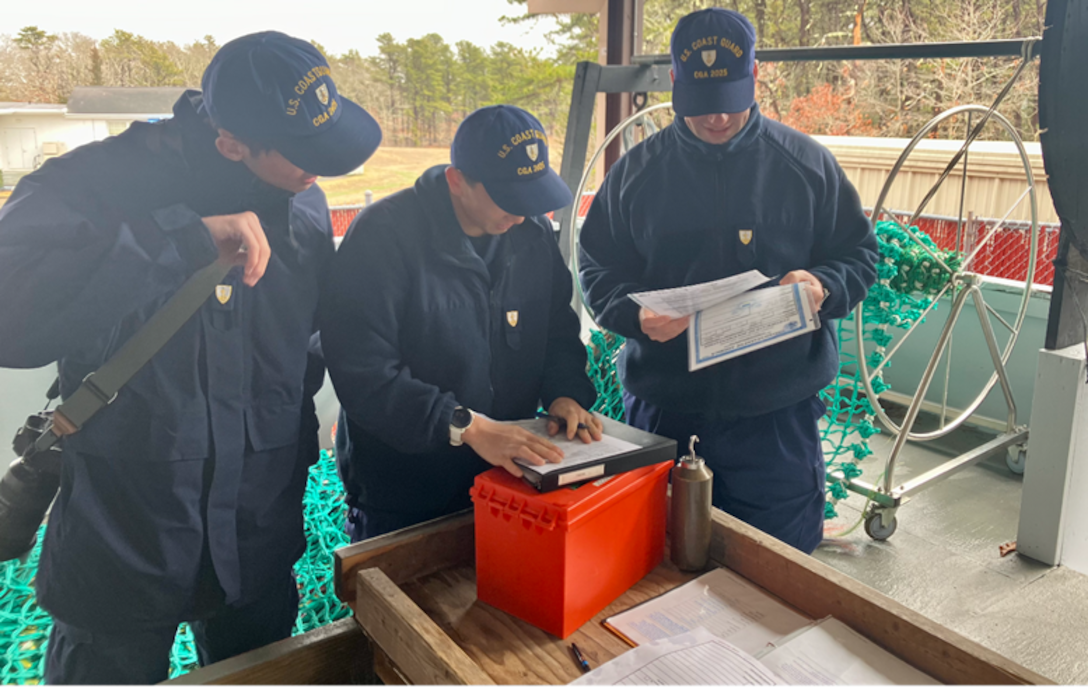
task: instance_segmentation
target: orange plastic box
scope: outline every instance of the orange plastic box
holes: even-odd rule
[[[566,638],[657,566],[663,560],[666,528],[666,490],[671,462],[663,462],[590,483],[542,494],[498,467],[477,476],[472,492],[475,510],[477,598],[561,638]]]

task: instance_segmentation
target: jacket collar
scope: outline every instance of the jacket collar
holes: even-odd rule
[[[697,138],[684,121],[682,117],[677,116],[671,126],[673,134],[682,148],[711,160],[720,160],[724,157],[743,150],[753,145],[758,138],[763,128],[763,117],[757,103],[751,109],[749,118],[744,127],[731,139],[725,143],[716,145],[707,143]]]
[[[428,169],[417,179],[414,188],[428,221],[431,245],[443,259],[476,271],[489,279],[489,272],[482,258],[477,255],[461,226],[454,210],[445,173],[446,165],[439,165]]]

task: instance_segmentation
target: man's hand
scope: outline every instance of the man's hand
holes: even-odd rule
[[[271,250],[264,232],[256,215],[249,211],[238,214],[206,217],[202,219],[219,251],[220,258],[233,264],[245,266],[244,283],[252,288],[264,274],[271,255]]]
[[[528,430],[515,426],[498,422],[476,414],[471,424],[462,434],[462,441],[470,446],[479,456],[492,465],[502,467],[515,477],[522,477],[522,470],[512,461],[516,457],[538,466],[549,462],[558,464],[563,458],[563,452],[552,443],[535,435]]]
[[[812,298],[816,311],[819,311],[824,300],[824,287],[817,277],[805,270],[796,270],[788,273],[780,280],[780,285],[786,285],[798,283],[805,284]]]
[[[559,432],[561,424],[554,419],[561,419],[565,420],[566,434],[568,440],[573,440],[577,436],[584,443],[588,443],[601,440],[603,424],[574,400],[568,397],[560,397],[553,401],[548,410],[549,416],[554,417],[547,423],[549,436],[554,436]]]
[[[642,331],[653,340],[659,342],[667,342],[684,332],[689,325],[690,317],[673,318],[658,314],[642,306],[639,312],[639,318]]]

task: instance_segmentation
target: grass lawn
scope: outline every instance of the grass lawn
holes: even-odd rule
[[[320,179],[319,184],[325,192],[330,206],[361,205],[365,202],[365,191],[371,190],[375,200],[412,185],[418,176],[432,165],[449,164],[449,148],[399,148],[382,146],[366,164],[362,175]],[[10,191],[0,191],[0,206],[10,197]]]
[[[371,190],[375,200],[412,185],[420,174],[431,166],[449,163],[449,148],[399,148],[382,146],[365,165],[363,174],[334,178],[321,178],[318,183],[327,194],[329,206],[362,205],[365,201],[365,191]]]

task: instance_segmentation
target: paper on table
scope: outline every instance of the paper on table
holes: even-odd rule
[[[810,624],[811,620],[789,608],[732,572],[720,568],[711,571],[686,584],[636,607],[608,618],[605,624],[636,644],[642,644],[702,628],[754,655],[765,649],[768,643],[779,640]]]
[[[660,315],[664,315],[674,318],[690,315],[750,290],[771,280],[757,270],[752,270],[745,273],[709,282],[681,287],[633,293],[628,296],[640,305]]]
[[[694,371],[818,329],[820,324],[812,302],[801,282],[751,291],[696,313],[688,330],[689,371]]]
[[[539,436],[547,439],[564,452],[564,459],[559,463],[550,463],[540,466],[533,465],[523,459],[515,458],[515,462],[523,466],[530,467],[539,474],[547,474],[559,470],[604,459],[624,453],[640,449],[638,445],[603,433],[601,440],[587,444],[578,439],[569,440],[563,431],[555,436],[549,436],[547,432],[548,419],[538,418],[511,422],[510,424],[522,427]]]
[[[825,618],[821,622],[791,638],[764,656],[761,661],[785,682],[795,685],[932,685],[940,683],[855,632],[843,623],[832,618]]]
[[[571,683],[577,685],[776,685],[782,683],[752,656],[703,629],[693,631],[632,649]]]

